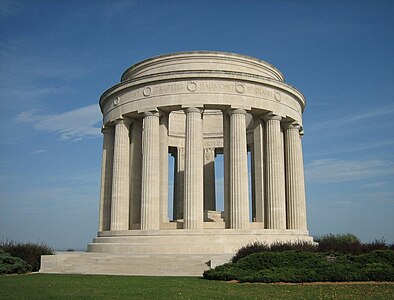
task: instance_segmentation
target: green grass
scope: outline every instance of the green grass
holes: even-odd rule
[[[364,299],[393,299],[394,293],[394,283],[344,284],[293,284],[289,285],[279,284],[262,284],[236,283],[216,281],[210,281],[199,278],[189,277],[150,277],[83,275],[65,275],[32,274],[26,275],[0,276],[0,299]]]

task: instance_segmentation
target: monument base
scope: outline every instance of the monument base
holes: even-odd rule
[[[99,232],[97,237],[88,245],[87,252],[65,252],[42,257],[40,273],[55,273],[98,274],[159,276],[202,276],[203,271],[221,264],[227,263],[239,248],[251,242],[259,241],[268,244],[279,242],[304,242],[313,243],[313,239],[305,232],[289,230],[247,229],[243,230],[227,229],[203,229],[199,230],[171,229],[170,230],[144,231],[140,230],[118,231],[107,231]]]

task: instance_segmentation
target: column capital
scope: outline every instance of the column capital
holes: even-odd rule
[[[242,109],[243,108],[239,108],[235,109],[231,109],[226,112],[230,115],[230,116],[234,114],[241,114],[245,115],[247,114],[246,110]]]
[[[128,126],[129,125],[132,123],[132,119],[128,117],[121,117],[117,119],[113,121],[113,122],[115,126],[119,124],[124,124]]]
[[[277,121],[281,121],[282,119],[282,117],[278,115],[276,115],[272,113],[270,113],[263,115],[262,118],[264,121],[274,120]]]
[[[193,107],[187,107],[189,108],[185,108],[184,111],[186,114],[191,113],[197,113],[201,114],[202,113],[202,109],[201,108]]]
[[[298,129],[300,132],[302,128],[301,125],[297,122],[288,122],[290,123],[286,123],[283,125],[284,129]]]
[[[103,134],[107,134],[107,133],[111,134],[112,133],[113,135],[114,131],[114,126],[108,125],[103,125],[101,129],[101,131]]]
[[[159,117],[160,115],[158,111],[146,111],[142,113],[143,118],[150,116]]]

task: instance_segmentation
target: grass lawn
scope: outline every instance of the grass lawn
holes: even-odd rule
[[[84,275],[65,275],[32,274],[26,275],[0,276],[0,299],[364,299],[394,299],[394,283],[340,284],[251,284],[245,283],[241,284],[228,282],[210,281],[199,278],[187,277],[148,277],[126,276]]]

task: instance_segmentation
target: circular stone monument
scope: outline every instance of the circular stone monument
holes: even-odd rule
[[[240,247],[250,242],[302,241],[313,242],[307,230],[303,164],[301,140],[303,131],[302,116],[305,106],[305,99],[301,92],[285,82],[282,73],[273,66],[261,60],[238,54],[208,51],[194,51],[162,55],[139,62],[125,71],[120,83],[107,90],[100,98],[100,105],[103,115],[103,144],[99,228],[98,236],[88,247],[89,252],[120,254],[232,254]],[[215,169],[223,172],[223,176],[215,176]],[[173,196],[169,199],[169,188]]]

